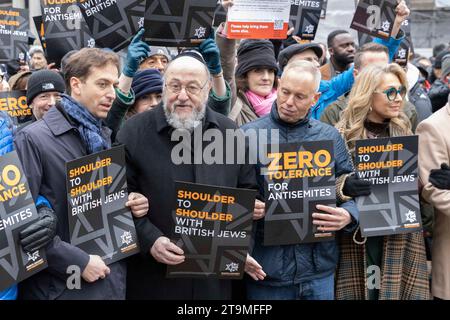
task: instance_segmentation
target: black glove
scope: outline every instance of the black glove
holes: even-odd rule
[[[371,188],[372,183],[369,181],[364,180],[357,178],[359,177],[355,174],[356,175],[350,175],[346,178],[343,190],[344,195],[350,197],[366,196],[370,195],[372,191]]]
[[[441,169],[434,169],[430,171],[429,181],[437,188],[450,190],[450,169],[448,165],[444,163],[442,164],[441,165]]]
[[[25,252],[33,252],[45,246],[52,241],[56,233],[57,218],[54,213],[52,209],[45,206],[40,206],[38,209],[39,220],[36,221],[20,232],[19,236],[20,238],[20,243]]]

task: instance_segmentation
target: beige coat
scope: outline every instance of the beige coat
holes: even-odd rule
[[[433,233],[432,264],[432,292],[433,296],[443,299],[450,300],[450,190],[441,190],[434,187],[428,181],[430,170],[440,168],[441,163],[450,163],[450,104],[447,105],[419,124],[416,131],[419,136],[419,166],[420,182],[423,187],[422,194],[423,198],[435,207],[435,221]]]

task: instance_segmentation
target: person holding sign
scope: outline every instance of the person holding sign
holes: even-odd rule
[[[126,264],[121,261],[106,266],[100,256],[90,254],[70,244],[66,182],[64,178],[66,174],[66,162],[107,149],[111,148],[110,131],[102,124],[116,96],[115,91],[119,76],[119,59],[116,54],[98,49],[85,48],[73,54],[68,60],[64,68],[67,94],[62,95],[60,102],[46,113],[41,120],[29,125],[17,134],[15,143],[30,185],[30,190],[34,198],[39,194],[47,198],[57,214],[58,218],[57,235],[47,248],[48,268],[21,283],[19,290],[23,299],[53,300],[58,299],[125,299]],[[137,193],[130,193],[127,204],[135,217],[145,216],[148,209],[148,199]]]
[[[22,247],[28,252],[33,252],[41,248],[45,247],[53,240],[56,230],[57,219],[47,200],[41,196],[39,196],[36,204],[38,209],[39,221],[35,222],[20,232],[19,236]],[[0,117],[0,156],[12,151],[14,149],[12,132],[9,123],[8,117],[5,113],[1,112]],[[0,291],[0,300],[15,300],[17,297],[17,286],[13,286],[3,291]]]
[[[435,208],[435,221],[433,231],[432,258],[432,296],[438,299],[450,300],[450,259],[449,255],[450,237],[448,230],[450,223],[449,213],[450,211],[450,172],[448,164],[450,163],[450,142],[448,132],[448,126],[450,119],[450,94],[447,105],[419,124],[417,131],[419,138],[419,163],[420,183],[423,188],[421,194],[423,198]]]
[[[360,228],[353,234],[343,234],[340,241],[340,257],[336,275],[336,298],[340,300],[384,300],[388,299],[401,300],[414,300],[429,299],[429,288],[424,241],[422,232],[369,237],[362,241],[356,241]],[[411,135],[411,125],[403,110],[408,84],[406,75],[402,68],[396,64],[391,64],[386,66],[369,66],[359,74],[350,95],[348,107],[344,112],[341,121],[336,125],[346,141],[349,152],[355,157],[355,140]]]
[[[354,82],[354,74],[353,66],[339,75],[333,78],[329,81],[321,81],[321,85],[319,91],[321,95],[316,105],[312,109],[312,117],[315,119],[319,119],[326,108],[344,94],[350,91]],[[387,47],[389,51],[389,59],[391,62],[405,36],[401,28],[402,23],[408,18],[410,11],[404,0],[400,0],[396,8],[396,16],[393,27],[391,38],[388,40],[376,38],[374,42],[379,43]],[[304,45],[296,44],[289,47],[280,52],[279,58],[278,58],[281,71],[289,63],[298,60],[305,60],[312,56],[311,55],[315,56],[314,60],[317,61],[317,65],[319,65],[319,56],[312,50],[305,51]]]
[[[234,159],[231,165],[224,161],[229,151],[223,144],[224,151],[220,158],[221,162],[208,165],[203,161],[198,162],[191,155],[202,153],[210,147],[210,143],[201,141],[197,134],[217,131],[224,136],[226,129],[237,130],[236,126],[231,120],[207,107],[207,100],[212,81],[208,67],[200,54],[194,50],[183,53],[170,62],[164,74],[164,84],[162,103],[152,110],[137,115],[126,121],[118,136],[118,141],[126,146],[128,184],[130,191],[140,192],[153,202],[148,216],[135,220],[142,255],[130,258],[128,266],[127,291],[127,299],[179,299],[183,300],[202,299],[231,299],[231,281],[213,278],[185,279],[178,278],[170,279],[166,278],[166,265],[178,265],[186,261],[185,252],[169,239],[172,231],[173,222],[171,213],[175,199],[170,195],[175,195],[175,181],[192,182],[217,186],[237,188],[257,189],[253,166],[246,164],[241,164]],[[265,275],[260,265],[248,256],[245,267],[246,272],[256,279]],[[264,214],[264,203],[257,201],[252,219],[261,219]],[[193,136],[195,141],[186,142]],[[194,146],[195,151],[190,148]]]
[[[277,246],[264,246],[264,220],[259,220],[256,229],[255,244],[252,255],[261,265],[267,275],[263,281],[247,281],[248,298],[253,300],[278,299],[334,300],[334,273],[337,263],[337,244],[335,240],[312,243],[307,243]],[[268,134],[268,141],[277,144],[310,141],[333,140],[334,146],[334,166],[336,178],[352,171],[349,155],[346,150],[344,142],[336,129],[311,118],[311,108],[319,98],[320,72],[314,64],[308,61],[296,61],[288,65],[280,80],[277,93],[277,98],[273,105],[269,116],[256,120],[245,125],[241,128],[247,132],[255,130],[257,134]],[[343,233],[353,231],[359,218],[359,213],[353,200],[342,203],[337,208],[318,204],[315,208],[316,212],[312,213],[313,225],[318,226],[318,231],[330,232],[339,231]],[[289,160],[289,166],[300,166],[301,160]],[[264,189],[264,179],[260,174],[258,181],[260,190]],[[278,130],[280,137],[272,137],[273,130]],[[262,161],[259,159],[258,172],[261,171]]]

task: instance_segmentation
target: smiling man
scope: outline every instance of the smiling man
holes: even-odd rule
[[[101,257],[92,255],[70,244],[67,208],[66,171],[66,162],[107,149],[111,147],[110,130],[103,125],[103,121],[106,117],[116,96],[114,88],[118,82],[119,72],[119,60],[117,55],[97,49],[83,49],[70,57],[65,68],[65,80],[68,93],[61,96],[61,100],[44,115],[42,119],[26,127],[17,134],[15,143],[34,198],[41,194],[48,199],[58,217],[57,234],[52,244],[47,247],[48,268],[23,282],[19,286],[19,298],[26,299],[52,300],[57,299],[125,299],[126,264],[121,261],[106,266]],[[146,214],[148,209],[148,201],[143,195],[130,193],[128,204],[135,218]],[[80,290],[68,290],[66,283],[67,279],[71,274],[67,273],[68,267],[79,267],[82,280]]]

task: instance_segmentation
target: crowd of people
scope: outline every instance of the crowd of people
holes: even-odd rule
[[[40,218],[20,233],[21,246],[28,251],[46,248],[48,268],[0,294],[0,299],[50,300],[59,299],[158,299],[339,300],[411,300],[450,299],[450,133],[450,46],[446,44],[435,46],[431,59],[413,54],[405,67],[393,63],[393,58],[405,36],[401,26],[411,12],[404,1],[399,1],[391,39],[378,39],[359,47],[349,31],[337,30],[329,34],[327,44],[297,42],[290,34],[286,41],[228,39],[226,24],[222,23],[199,47],[182,50],[173,57],[166,48],[152,47],[143,41],[144,30],[140,30],[132,39],[122,66],[116,53],[98,48],[87,48],[67,53],[58,69],[47,63],[44,50],[37,46],[30,48],[28,65],[10,62],[2,75],[0,91],[26,90],[27,102],[33,111],[33,121],[19,125],[3,111],[0,118],[0,155],[17,149]],[[312,219],[319,230],[336,232],[336,240],[315,243],[274,246],[264,246],[265,189],[260,173],[262,165],[229,161],[229,151],[224,144],[223,161],[216,164],[196,163],[194,150],[182,158],[188,160],[181,165],[173,162],[174,131],[193,133],[197,130],[217,129],[225,135],[226,129],[269,133],[268,142],[275,143],[334,140],[337,207],[319,205]],[[241,281],[193,278],[166,278],[166,266],[182,264],[186,260],[185,252],[170,240],[172,202],[169,196],[175,192],[175,181],[258,190],[254,208],[252,245],[245,263],[245,278]],[[133,215],[141,253],[107,266],[99,256],[89,254],[70,244],[65,178],[65,162],[110,148],[114,144],[125,145],[129,196],[127,204]],[[424,232],[363,238],[359,226],[359,211],[354,198],[371,195],[371,183],[358,178],[354,171],[355,144],[356,140],[415,135],[419,136],[419,188]],[[67,286],[67,268],[74,265],[82,269],[82,289],[71,290]],[[371,265],[381,269],[380,285],[374,288],[367,285]],[[222,5],[226,12],[233,4],[233,0],[223,0]],[[209,145],[204,141],[197,147],[204,151]],[[271,129],[278,131],[277,137],[270,135]]]

